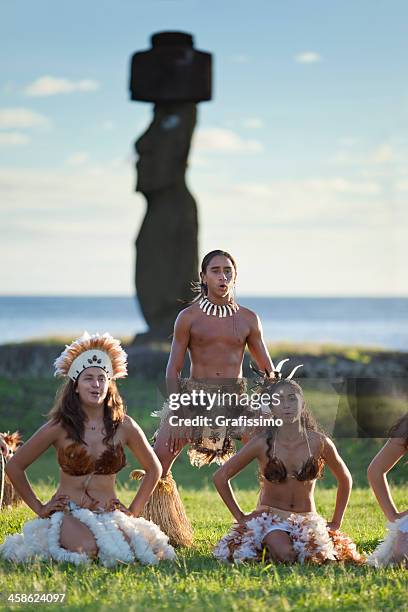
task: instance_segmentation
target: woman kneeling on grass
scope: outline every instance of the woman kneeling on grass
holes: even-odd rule
[[[327,561],[352,561],[356,563],[364,562],[351,539],[339,531],[352,486],[351,474],[338,454],[333,442],[320,432],[317,425],[306,407],[301,387],[295,381],[284,379],[274,383],[268,382],[268,393],[275,398],[279,398],[272,407],[274,417],[281,420],[282,425],[273,427],[255,436],[233,457],[215,473],[214,482],[219,493],[236,520],[230,532],[219,541],[214,552],[216,558],[223,561],[240,562],[268,558],[277,563],[310,562],[320,564]],[[258,459],[261,478],[261,490],[256,510],[247,515],[242,511],[236,501],[229,481],[254,459]],[[314,496],[316,479],[321,477],[326,463],[338,481],[336,504],[332,520],[327,523],[316,511]]]
[[[408,509],[399,513],[391,496],[386,476],[389,470],[404,456],[408,453],[408,413],[394,425],[390,432],[391,436],[383,447],[372,461],[368,469],[368,479],[382,510],[389,521],[388,526],[388,533],[385,539],[368,558],[366,562],[375,567],[385,566],[391,564],[403,564],[408,569]]]
[[[22,562],[38,559],[52,559],[80,564],[96,558],[105,566],[138,561],[144,564],[154,564],[163,559],[173,559],[175,554],[166,536],[155,524],[138,517],[161,476],[160,463],[150,447],[142,430],[125,412],[123,401],[116,387],[115,379],[127,376],[126,355],[118,341],[108,334],[90,336],[86,333],[67,347],[55,363],[56,375],[69,377],[49,415],[50,420],[33,435],[16,453],[7,465],[6,471],[15,488],[29,507],[40,517],[26,523],[21,534],[10,535],[0,547],[0,555],[11,561]],[[50,501],[43,505],[35,495],[24,471],[52,445],[55,447],[61,471],[58,489]],[[116,498],[115,489],[116,475],[126,464],[124,446],[129,448],[147,473],[129,509]]]

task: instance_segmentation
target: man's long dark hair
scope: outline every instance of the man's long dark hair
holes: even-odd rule
[[[237,275],[237,265],[235,260],[231,254],[223,250],[217,249],[206,254],[203,259],[201,265],[201,276],[205,274],[210,263],[213,258],[217,256],[223,256],[231,260],[234,270]],[[208,292],[207,285],[203,282],[201,277],[200,282],[192,282],[192,288],[193,292],[197,293],[197,296],[192,300],[188,303],[192,304],[199,301],[203,297],[207,296]]]

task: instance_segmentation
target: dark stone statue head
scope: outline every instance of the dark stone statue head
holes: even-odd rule
[[[198,102],[210,100],[211,96],[212,59],[211,54],[194,49],[192,35],[182,32],[167,31],[154,34],[151,38],[152,48],[146,51],[134,53],[131,63],[130,91],[132,100],[160,103],[177,102]]]

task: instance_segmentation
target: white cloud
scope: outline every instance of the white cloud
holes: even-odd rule
[[[201,226],[200,246],[203,254],[214,248],[222,248],[234,254],[238,261],[238,294],[314,295],[395,295],[407,293],[404,262],[408,256],[408,244],[405,237],[408,214],[406,204],[402,201],[393,207],[384,193],[369,182],[347,180],[342,177],[330,178],[317,177],[311,179],[227,184],[220,180],[195,186],[195,193],[199,193]],[[282,273],[274,274],[277,265],[282,268]]]
[[[125,206],[131,202],[135,203],[134,184],[134,169],[130,164],[113,159],[110,163],[102,164],[92,164],[66,165],[58,169],[34,169],[11,167],[0,168],[0,200],[2,210],[12,214],[24,211],[31,214],[40,210],[51,215],[48,220],[45,214],[44,219],[45,224],[56,216],[72,220],[71,215],[80,213],[85,219],[88,215],[93,215],[95,211],[105,209],[117,212],[116,201],[124,202]],[[40,221],[35,216],[35,224]]]
[[[85,164],[89,162],[90,158],[89,153],[80,151],[82,152],[77,152],[68,157],[65,162],[67,165],[74,166],[80,166]]]
[[[15,92],[17,88],[15,83],[13,81],[9,81],[5,83],[1,89],[2,93],[6,94],[10,94]]]
[[[301,231],[320,229],[323,233],[327,231],[335,234],[346,227],[358,231],[370,227],[383,228],[384,234],[392,235],[396,228],[408,224],[408,210],[402,196],[390,202],[387,192],[382,181],[346,178],[341,176],[333,177],[319,177],[303,179],[242,182],[233,183],[229,177],[219,177],[213,174],[213,180],[194,180],[194,191],[207,215],[205,222],[211,225],[210,235],[214,227],[214,218],[221,227],[242,233],[246,230],[251,236],[250,241],[257,249],[258,233],[264,230],[280,232],[285,228],[292,228],[294,232]]]
[[[255,117],[251,117],[244,120],[243,124],[245,128],[254,129],[259,129],[263,127],[263,121],[260,119]]]
[[[352,147],[357,143],[357,139],[352,137],[344,137],[339,139],[339,143],[341,146],[348,147]]]
[[[48,126],[50,122],[45,116],[24,107],[16,107],[12,108],[0,108],[0,129],[21,128],[27,128],[43,126]]]
[[[396,186],[396,190],[399,192],[408,192],[408,180],[400,180],[402,181],[397,181]]]
[[[376,148],[373,152],[370,157],[370,161],[373,163],[378,164],[386,163],[390,161],[394,158],[394,152],[392,146],[388,143],[384,143]]]
[[[307,51],[309,52],[302,52],[296,55],[294,58],[297,63],[300,63],[307,64],[320,62],[322,58],[321,57],[319,53],[315,52]]]
[[[28,144],[30,141],[30,137],[23,133],[14,131],[15,132],[0,132],[0,146],[19,146]]]
[[[328,162],[341,165],[351,165],[355,167],[369,167],[385,165],[392,161],[399,164],[402,160],[402,156],[398,153],[390,143],[385,142],[380,144],[375,148],[373,150],[364,152],[358,151],[343,150],[338,151]],[[406,159],[402,161],[406,165]],[[377,168],[375,172],[379,172]]]
[[[54,77],[49,75],[38,78],[27,86],[24,91],[27,96],[48,96],[60,94],[65,94],[79,91],[83,92],[88,91],[94,91],[99,89],[100,85],[97,81],[88,79],[75,81],[65,78]]]
[[[103,130],[107,131],[111,131],[113,130],[115,126],[113,122],[109,120],[103,121],[101,126]]]
[[[112,162],[97,166],[66,166],[58,168],[34,169],[12,167],[0,169],[0,206],[5,225],[0,246],[1,257],[10,263],[0,268],[0,284],[3,292],[16,293],[94,293],[133,294],[134,240],[145,211],[144,197],[134,192],[134,169],[128,164],[113,159]],[[85,268],[87,273],[77,274]]]
[[[250,56],[245,54],[235,54],[231,56],[230,55],[230,59],[233,63],[244,64],[248,64],[250,61]]]
[[[234,183],[220,178],[209,181],[197,172],[192,182],[199,206],[201,226],[200,245],[203,252],[220,247],[231,251],[239,259],[239,292],[265,294],[281,294],[404,293],[406,284],[401,262],[407,259],[407,241],[403,235],[408,212],[402,199],[393,210],[374,182],[351,180],[343,177],[313,178],[305,180]],[[131,164],[112,160],[109,164],[66,166],[56,169],[35,169],[3,168],[0,172],[0,199],[5,228],[0,248],[2,258],[11,263],[0,269],[0,286],[8,293],[99,293],[104,292],[133,294],[134,239],[145,211],[145,199],[134,191],[135,172]],[[283,262],[284,274],[268,274],[268,269],[275,270],[276,261]],[[87,274],[78,274],[78,270],[85,270]]]
[[[381,189],[380,185],[373,181],[358,181],[350,180],[340,177],[333,177],[335,178],[320,180],[322,179],[311,179],[304,182],[304,187],[316,191],[330,191],[334,193],[344,194],[373,195],[377,195],[380,193]]]
[[[329,163],[337,165],[348,165],[357,163],[361,163],[363,158],[359,157],[359,158],[354,154],[347,151],[339,151],[332,156],[328,159]]]
[[[385,233],[381,227],[350,227],[346,225],[335,230],[322,231],[319,226],[293,227],[289,225],[285,228],[269,223],[259,230],[251,227],[232,227],[219,223],[204,227],[201,243],[202,254],[214,248],[222,248],[232,253],[237,259],[238,267],[237,294],[286,296],[329,295],[407,295],[403,261],[408,257],[406,242],[396,233]]]
[[[313,198],[317,195],[333,195],[341,194],[377,196],[381,192],[381,188],[379,184],[373,181],[364,181],[348,180],[342,177],[334,177],[329,179],[313,178],[307,179],[300,181],[276,181],[269,183],[238,183],[233,190],[249,197],[272,198],[283,198],[287,201],[289,199],[294,201],[297,199],[301,204],[310,194]]]
[[[263,150],[263,146],[258,140],[250,139],[245,139],[231,130],[223,128],[199,128],[193,138],[193,147],[194,151],[203,152],[238,153],[244,152],[247,153],[257,153]]]

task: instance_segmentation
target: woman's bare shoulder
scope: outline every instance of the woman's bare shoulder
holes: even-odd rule
[[[318,431],[314,430],[308,430],[309,441],[314,448],[318,450],[322,455],[328,447],[331,448],[335,448],[334,444],[330,437],[329,437],[323,432]]]
[[[58,445],[64,442],[68,437],[67,431],[66,431],[61,423],[51,419],[44,424],[36,433],[41,435],[49,439],[51,443]]]
[[[141,434],[144,432],[143,431],[139,425],[136,420],[127,414],[126,413],[123,420],[120,425],[120,429],[126,434],[124,435],[135,435],[135,433]]]
[[[324,444],[329,441],[330,441],[330,438],[323,432],[315,430],[309,430],[307,431],[309,438],[309,440],[318,443]]]
[[[35,433],[36,434],[40,433],[47,436],[51,437],[55,437],[66,436],[66,432],[64,428],[60,422],[50,419],[39,428]]]
[[[271,433],[267,431],[262,431],[260,432],[255,434],[250,440],[250,441],[253,445],[261,454],[266,452],[268,448],[268,441],[271,437]]]

